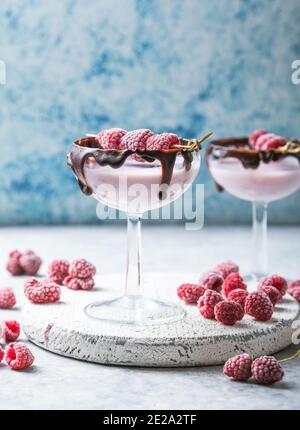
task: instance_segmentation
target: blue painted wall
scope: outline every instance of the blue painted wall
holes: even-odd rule
[[[0,0],[0,58],[7,64],[7,85],[0,87],[0,223],[65,223],[96,222],[94,201],[81,195],[73,178],[65,163],[65,155],[71,142],[86,132],[95,132],[102,128],[120,126],[129,129],[148,127],[156,131],[169,130],[187,137],[197,136],[212,129],[217,136],[248,133],[253,129],[262,126],[285,135],[300,136],[300,87],[291,83],[291,62],[300,57],[300,4],[298,0],[206,0]],[[206,222],[247,222],[250,216],[249,205],[227,195],[218,196],[204,166],[198,180],[206,183]],[[272,205],[271,218],[277,222],[300,223],[300,191],[293,196]]]

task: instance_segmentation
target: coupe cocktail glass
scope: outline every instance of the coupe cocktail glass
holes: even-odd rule
[[[253,222],[253,245],[252,272],[247,277],[251,279],[256,279],[266,275],[268,271],[267,230],[267,212],[269,203],[286,197],[300,188],[300,143],[296,141],[290,141],[284,146],[267,152],[254,149],[249,143],[247,136],[238,138],[227,138],[211,141],[207,148],[206,155],[207,165],[219,191],[225,190],[238,198],[252,202]]]
[[[183,194],[191,185],[198,173],[200,166],[200,156],[201,142],[209,136],[199,140],[188,141],[181,138],[181,144],[172,149],[157,151],[121,151],[102,149],[92,135],[74,142],[68,158],[68,162],[74,172],[82,191],[108,206],[127,212],[128,226],[127,230],[128,236],[127,265],[124,295],[116,299],[91,303],[84,309],[87,315],[96,319],[114,322],[132,324],[153,324],[177,321],[183,317],[185,313],[182,307],[175,304],[143,296],[141,258],[141,218],[146,211],[156,209],[172,202]]]

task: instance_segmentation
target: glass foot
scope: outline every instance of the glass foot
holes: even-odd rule
[[[84,310],[87,316],[95,319],[112,323],[139,325],[151,325],[169,323],[175,322],[180,320],[186,315],[184,310],[181,306],[171,303],[132,295],[130,296],[124,296],[116,299],[100,302],[94,302],[86,306]]]

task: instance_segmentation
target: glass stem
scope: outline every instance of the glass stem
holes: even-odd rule
[[[268,270],[268,262],[267,239],[267,226],[268,204],[264,203],[253,202],[252,206],[253,216],[253,268],[252,272],[256,277],[260,277],[267,274]]]
[[[137,297],[142,296],[142,281],[141,258],[141,217],[138,215],[128,215],[127,220],[127,260],[126,275],[125,296],[133,296]]]

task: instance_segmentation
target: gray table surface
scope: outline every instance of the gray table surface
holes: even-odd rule
[[[1,383],[0,398],[0,409],[245,409],[300,409],[300,361],[296,359],[285,364],[286,375],[284,381],[272,387],[259,386],[252,383],[238,383],[225,378],[219,365],[215,367],[168,369],[131,368],[97,365],[61,357],[29,344],[36,358],[34,367],[24,372],[13,371],[4,365],[0,365]],[[0,310],[0,319],[13,318],[20,319],[23,300],[22,285],[25,279],[9,277],[4,268],[8,250],[32,248],[43,257],[44,263],[41,271],[45,273],[47,265],[54,258],[72,258],[84,257],[94,262],[101,273],[122,272],[125,266],[126,238],[126,229],[124,225],[101,225],[85,227],[42,227],[0,228],[0,276],[1,286],[12,286],[16,290],[19,306],[13,311]],[[186,231],[183,226],[159,226],[146,226],[143,230],[143,247],[144,269],[154,271],[171,271],[202,272],[221,260],[231,258],[239,262],[243,271],[249,268],[250,229],[245,227],[206,227],[200,231]],[[276,228],[269,229],[270,269],[291,278],[299,277],[300,228]],[[297,350],[297,346],[293,346],[277,355],[282,358],[288,356]],[[20,339],[27,341],[23,334]]]

